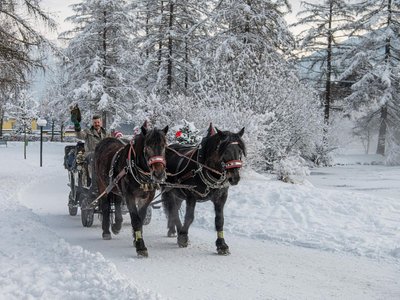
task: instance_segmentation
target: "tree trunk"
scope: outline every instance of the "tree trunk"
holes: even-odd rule
[[[0,137],[3,136],[3,125],[4,117],[4,113],[2,109],[0,109]]]
[[[379,131],[378,142],[377,151],[376,153],[378,154],[385,155],[386,136],[387,128],[387,106],[383,106],[381,109],[381,114],[380,119],[381,121]]]
[[[55,121],[53,118],[51,128],[51,140],[53,143],[54,139],[54,135],[55,131],[54,133],[55,125]]]
[[[107,62],[108,64],[107,57],[107,11],[103,11],[104,19],[104,26],[102,35],[103,49],[103,68],[102,72],[103,80],[103,91],[107,91],[107,86],[106,82],[107,78]],[[102,123],[104,128],[106,129],[107,127],[107,111],[103,111],[102,114]]]
[[[185,35],[185,80],[184,84],[185,88],[185,94],[187,94],[189,78],[189,74],[188,70],[189,64],[189,52],[188,39]],[[185,26],[186,32],[187,32],[189,27],[187,23]]]
[[[62,143],[64,140],[64,122],[62,122],[60,126],[60,137]]]
[[[162,57],[162,49],[163,45],[162,40],[162,36],[163,20],[161,20],[161,24],[159,29],[159,33],[158,50],[158,71],[159,71],[161,67]],[[161,18],[163,18],[164,8],[164,4],[162,0],[161,2],[161,6],[160,10]]]
[[[377,149],[376,153],[378,154],[385,155],[386,145],[387,122],[388,118],[388,109],[387,105],[381,106],[380,125],[379,132]],[[391,46],[390,48],[391,40],[389,36],[386,40],[385,49],[385,61],[386,65],[390,67],[391,53]],[[387,11],[388,9],[388,16],[387,23],[388,29],[392,22],[392,10],[391,6],[392,0],[388,0]]]
[[[173,40],[171,34],[173,23],[173,22],[174,5],[172,1],[170,4],[169,13],[169,30],[168,47],[169,53],[168,57],[167,76],[167,94],[170,95],[172,91],[172,64],[173,44]]]
[[[329,21],[328,25],[327,50],[327,62],[326,85],[325,91],[324,108],[324,144],[327,148],[327,138],[330,115],[331,100],[332,98],[331,91],[331,87],[332,81],[331,83],[332,69],[332,42],[333,40],[331,28],[332,29],[333,6],[332,1],[330,1]]]

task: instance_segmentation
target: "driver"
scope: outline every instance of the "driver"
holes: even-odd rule
[[[90,188],[92,196],[97,197],[98,193],[98,189],[97,184],[96,175],[94,171],[94,164],[93,157],[95,148],[98,143],[103,139],[108,136],[105,129],[102,126],[102,118],[98,115],[94,115],[92,118],[92,126],[84,130],[81,130],[80,121],[81,123],[81,114],[78,105],[77,105],[71,109],[71,120],[74,124],[74,128],[76,133],[77,138],[81,139],[85,141],[85,154],[86,160],[88,164],[89,176],[91,179],[91,188]]]

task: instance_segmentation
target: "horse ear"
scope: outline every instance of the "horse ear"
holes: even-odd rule
[[[165,136],[166,135],[168,131],[169,127],[168,125],[166,126],[161,130],[164,132]]]
[[[223,137],[224,139],[225,133],[224,135],[223,131],[219,130],[216,126],[215,128],[216,132],[222,141]]]
[[[209,136],[207,137],[212,136],[216,134],[216,132],[211,122],[210,121],[209,129],[208,127],[207,136]]]
[[[147,120],[146,120],[141,127],[141,131],[143,135],[146,135],[147,131]]]
[[[237,134],[240,136],[238,137],[242,137],[244,133],[245,127],[243,127]]]

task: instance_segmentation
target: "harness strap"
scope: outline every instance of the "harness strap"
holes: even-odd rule
[[[214,169],[209,167],[204,164],[202,164],[197,161],[193,159],[192,158],[180,153],[174,149],[168,146],[167,149],[171,150],[172,151],[176,154],[181,157],[183,157],[191,161],[196,163],[196,164],[200,165],[204,168],[207,169],[212,172],[221,176],[224,174]]]
[[[106,189],[105,191],[108,195],[112,190],[117,184],[127,173],[127,167],[124,167],[120,172],[114,179],[115,180],[110,181],[110,183]]]
[[[195,177],[196,173],[196,171],[192,170],[188,172],[182,176],[179,180],[179,182],[183,182],[191,178]]]

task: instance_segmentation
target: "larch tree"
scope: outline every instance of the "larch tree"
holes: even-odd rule
[[[303,69],[301,72],[306,79],[313,82],[315,87],[320,93],[323,105],[324,123],[324,140],[325,148],[329,148],[327,135],[331,119],[331,113],[333,108],[333,85],[340,74],[337,64],[338,57],[345,51],[343,41],[347,37],[346,26],[354,20],[353,6],[348,1],[340,0],[324,0],[321,4],[317,4],[306,2],[302,2],[304,10],[300,11],[298,14],[299,21],[293,26],[301,26],[305,28],[298,36],[302,58],[300,64]]]
[[[244,124],[247,129],[247,136],[252,142],[249,151],[253,166],[263,169],[272,169],[274,161],[279,160],[297,150],[305,152],[304,145],[309,144],[311,149],[315,143],[310,138],[318,125],[317,108],[314,95],[300,82],[286,60],[289,51],[294,45],[294,39],[284,19],[285,14],[291,9],[286,1],[272,1],[245,0],[241,1],[217,1],[212,17],[214,32],[204,57],[205,77],[203,86],[207,101],[205,109],[209,111],[208,116],[214,111],[213,119],[216,124],[228,124],[239,130]]]
[[[66,50],[66,71],[69,75],[68,85],[70,102],[79,104],[82,109],[86,121],[90,120],[92,114],[101,113],[103,117],[103,126],[113,128],[123,121],[130,120],[137,94],[134,85],[135,78],[131,71],[135,69],[136,62],[135,47],[132,37],[135,23],[133,16],[126,1],[116,0],[86,0],[72,6],[75,15],[68,18],[75,26],[73,30],[62,33],[61,38],[68,40],[68,46]]]
[[[136,44],[140,47],[141,58],[143,59],[143,74],[141,78],[141,85],[146,93],[154,93],[166,101],[173,95],[183,94],[193,96],[193,92],[197,83],[197,77],[198,66],[196,63],[205,41],[208,36],[206,26],[206,22],[208,11],[209,1],[201,0],[184,0],[153,1],[147,0],[145,1],[135,1],[135,7],[141,23],[140,27],[143,28],[144,34],[138,36]]]
[[[40,8],[40,1],[24,0],[2,0],[0,3],[0,99],[0,135],[2,134],[2,120],[5,113],[5,105],[13,98],[8,95],[16,95],[21,88],[29,83],[27,76],[29,72],[39,68],[44,68],[42,56],[39,50],[45,45],[49,44],[48,40],[35,28],[35,21],[51,29],[55,27],[55,22]]]
[[[352,86],[352,93],[346,98],[351,109],[361,122],[369,121],[365,124],[378,123],[379,129],[376,154],[387,155],[387,145],[391,151],[400,147],[400,132],[399,128],[400,118],[400,0],[368,0],[357,3],[358,18],[351,26],[353,31],[351,49],[343,60],[343,65],[347,68],[341,77],[354,76],[356,81]],[[400,154],[398,153],[397,162],[400,163]]]

